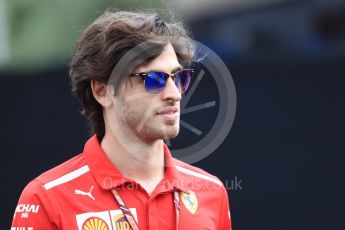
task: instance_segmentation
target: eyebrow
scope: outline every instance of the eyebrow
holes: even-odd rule
[[[181,66],[179,66],[175,68],[171,71],[171,74],[179,71],[183,69],[183,67]],[[149,69],[143,72],[146,72],[144,73],[153,72],[165,72],[163,71],[153,69]]]
[[[173,70],[171,73],[174,73],[179,71],[183,69],[182,66],[179,66],[174,69]]]

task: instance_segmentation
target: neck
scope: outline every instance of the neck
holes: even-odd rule
[[[146,143],[146,142],[129,138],[119,138],[106,132],[104,137],[101,142],[101,146],[103,150],[112,163],[120,170],[123,175],[134,180],[138,183],[150,194],[161,180],[164,176],[164,161],[163,140],[157,140],[151,143]]]

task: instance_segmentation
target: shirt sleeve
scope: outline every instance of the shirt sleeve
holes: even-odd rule
[[[25,187],[18,202],[12,221],[11,230],[19,229],[36,230],[49,230],[58,229],[56,225],[56,221],[57,219],[54,215],[54,208],[50,201],[47,197],[47,195],[41,183],[37,180],[33,180]]]
[[[220,212],[219,222],[218,229],[221,230],[232,230],[231,218],[229,204],[227,191],[226,191],[225,187],[222,187],[222,200]]]

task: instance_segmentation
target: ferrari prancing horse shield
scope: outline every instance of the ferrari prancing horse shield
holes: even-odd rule
[[[190,194],[181,192],[180,194],[182,201],[184,205],[187,209],[190,212],[194,215],[197,210],[198,206],[198,202],[195,193],[191,191],[189,191],[189,193]]]

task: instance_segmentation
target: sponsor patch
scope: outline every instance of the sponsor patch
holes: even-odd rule
[[[190,212],[194,215],[196,212],[198,208],[198,202],[195,193],[191,191],[189,191],[189,193],[190,194],[181,192],[180,195],[182,201],[184,205],[187,209]]]
[[[107,223],[102,219],[98,217],[90,217],[83,223],[82,228],[84,230],[108,230],[110,229]]]
[[[121,210],[111,210],[110,213],[110,215],[112,219],[112,223],[113,225],[115,230],[129,230],[131,229],[129,224],[126,219]],[[137,223],[138,223],[138,220],[136,210],[135,208],[130,208],[130,210]]]
[[[115,229],[128,230],[130,230],[130,226],[125,217],[123,214],[120,214],[118,215],[114,217],[113,216],[114,225]]]
[[[88,222],[89,221],[93,219],[96,220],[97,218],[98,222],[100,222],[105,223],[103,224],[109,228],[107,229],[111,229],[111,223],[108,211],[104,211],[100,212],[90,212],[76,215],[76,217],[78,228],[80,230],[84,230],[89,229],[85,227]],[[91,227],[90,230],[92,229]]]
[[[111,210],[99,212],[92,212],[84,213],[76,215],[76,219],[78,228],[80,230],[129,230],[131,229],[126,219],[122,213],[120,209],[116,210]],[[137,213],[135,208],[129,208],[132,213],[134,217],[138,224],[138,222]]]
[[[38,213],[39,211],[39,205],[31,204],[18,204],[15,210],[15,217],[17,213],[21,213],[20,217],[23,218],[28,218],[30,213]]]

